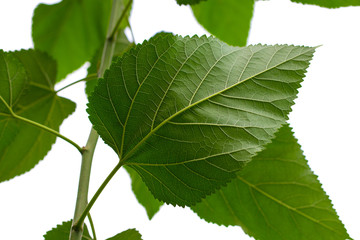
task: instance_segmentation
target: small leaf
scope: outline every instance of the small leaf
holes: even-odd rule
[[[200,1],[207,1],[205,0],[176,0],[179,5],[192,5],[200,3]]]
[[[246,44],[252,18],[254,5],[254,0],[228,0],[224,1],[220,0],[211,0],[192,6],[193,13],[197,20],[207,31],[228,44],[236,46],[245,46]]]
[[[142,237],[140,233],[135,229],[129,229],[125,231],[118,234],[113,237],[106,239],[109,240],[142,240]]]
[[[339,219],[328,197],[322,188],[316,176],[310,169],[297,141],[294,137],[289,126],[285,125],[280,130],[271,143],[248,164],[242,171],[238,172],[237,177],[229,184],[191,208],[200,216],[207,221],[227,226],[232,225],[241,226],[245,232],[256,239],[269,240],[277,239],[308,240],[344,240],[349,238],[343,225]]]
[[[146,185],[142,180],[140,176],[132,169],[128,167],[124,167],[129,174],[131,178],[132,186],[132,190],[134,193],[138,201],[145,209],[150,220],[151,220],[154,215],[158,212],[163,203],[154,198],[150,191],[148,189]]]
[[[45,54],[37,51],[29,50],[23,50],[18,52],[8,53],[0,52],[0,64],[3,64],[3,59],[12,59],[6,62],[6,68],[1,68],[8,72],[10,77],[0,71],[0,95],[7,103],[15,114],[47,126],[57,131],[63,120],[69,116],[75,109],[75,104],[69,100],[64,98],[58,97],[54,91],[54,87],[56,75],[56,65],[54,61]],[[9,111],[0,100],[0,182],[10,179],[28,171],[36,165],[47,153],[56,139],[54,135],[12,117]]]
[[[61,80],[68,74],[72,72],[78,68],[91,58],[103,42],[105,38],[110,15],[111,5],[112,0],[90,0],[82,1],[64,0],[59,3],[53,5],[39,4],[34,12],[32,34],[35,48],[46,52],[56,60],[58,64],[58,72],[57,81]]]
[[[141,177],[155,197],[161,201],[182,206],[194,204],[235,177],[235,173],[273,138],[275,132],[286,120],[307,67],[315,48],[288,46],[251,46],[244,48],[232,47],[212,37],[182,37],[169,34],[159,34],[128,52],[114,64],[100,81],[89,100],[88,111],[90,119],[97,131],[107,144],[111,146],[119,156],[121,163],[132,167]]]
[[[293,2],[307,4],[317,5],[322,7],[331,8],[335,8],[351,6],[360,6],[360,0],[290,0]]]
[[[60,225],[56,225],[58,226],[49,231],[44,235],[44,239],[47,240],[67,240],[69,239],[70,231],[71,233],[72,220],[66,222],[64,222]],[[90,240],[93,238],[91,238],[87,227],[85,223],[84,225],[84,229],[83,233],[82,240]]]

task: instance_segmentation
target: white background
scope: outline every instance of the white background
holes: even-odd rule
[[[257,1],[248,44],[264,43],[269,44],[282,43],[313,46],[322,45],[316,52],[290,117],[291,124],[313,170],[318,176],[349,233],[355,239],[360,239],[359,217],[360,213],[360,174],[359,153],[360,119],[359,115],[360,91],[359,67],[360,63],[360,7],[355,7],[330,10],[314,6],[306,6],[292,3],[288,0]],[[29,173],[0,184],[0,239],[8,240],[29,239],[41,239],[44,233],[62,222],[72,218],[76,196],[80,163],[80,156],[76,149],[59,138],[51,153]],[[124,171],[120,169],[91,210],[99,239],[104,239],[129,228],[137,228],[143,236],[143,240],[174,240],[187,239],[192,240],[205,239],[209,240],[226,239],[250,239],[237,227],[220,227],[201,220],[187,208],[164,206],[152,221],[148,220],[144,209],[138,204],[131,191],[129,178]],[[189,8],[176,5],[175,0],[135,0],[131,21],[136,42],[141,42],[159,31],[169,31],[183,35],[204,34],[205,32],[195,21]],[[31,32],[31,21],[33,9],[41,1],[17,0],[0,0],[0,48],[6,50],[26,49],[32,47]],[[86,99],[83,92],[84,84],[79,84],[61,93],[64,96],[77,102],[77,111],[61,126],[61,133],[81,145],[85,145],[90,127],[85,110]],[[116,154],[100,140],[94,159],[90,193],[90,197],[117,162]],[[86,76],[85,66],[62,83],[60,87]],[[49,0],[45,3],[57,2]]]

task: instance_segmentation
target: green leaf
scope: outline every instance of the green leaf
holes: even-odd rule
[[[6,102],[10,107],[14,106],[19,99],[26,86],[28,80],[26,74],[24,66],[21,63],[18,58],[17,58],[12,54],[4,52],[0,49],[0,95]],[[0,111],[3,112],[7,110],[6,106],[0,102]]]
[[[61,80],[68,74],[72,72],[91,59],[94,54],[103,42],[105,38],[110,15],[111,4],[112,0],[84,0],[80,1],[64,0],[59,3],[53,5],[39,4],[34,12],[32,34],[35,48],[46,52],[56,60],[58,64],[58,70],[57,81]]]
[[[235,177],[235,172],[239,170],[272,139],[275,132],[285,121],[315,48],[288,46],[267,46],[257,45],[244,48],[232,47],[212,37],[182,37],[169,34],[159,34],[125,54],[114,64],[101,80],[89,100],[88,111],[90,119],[97,131],[107,144],[111,146],[119,156],[121,164],[131,166],[141,177],[155,197],[161,201],[182,206],[194,204]]]
[[[200,3],[200,1],[207,1],[205,0],[176,0],[179,5],[192,5]]]
[[[0,72],[0,95],[11,108],[14,113],[20,116],[44,125],[58,131],[60,126],[64,119],[70,115],[75,109],[75,104],[69,100],[57,96],[54,91],[54,87],[56,75],[56,65],[54,61],[45,54],[37,51],[29,50],[23,50],[18,52],[8,53],[0,52],[0,61],[1,69],[5,70]],[[56,139],[54,135],[13,117],[2,101],[0,102],[0,182],[10,179],[28,171],[36,165],[47,153]],[[4,65],[4,58],[7,63]]]
[[[133,43],[129,41],[124,33],[124,31],[119,31],[118,37],[116,38],[116,42],[114,52],[114,57],[118,57],[122,55],[125,52],[132,46],[133,46]],[[87,71],[88,72],[88,76],[91,74],[97,74],[98,70],[100,66],[101,57],[102,53],[101,49],[96,52],[96,53],[90,62],[90,65]],[[87,81],[85,91],[88,97],[89,97],[94,90],[97,84],[98,80],[99,79],[92,79],[94,80]]]
[[[142,240],[142,237],[140,233],[135,229],[129,229],[125,231],[116,235],[113,237],[106,239],[109,240]]]
[[[44,235],[44,239],[47,240],[68,240],[70,232],[71,232],[72,220],[69,221],[65,222],[64,221],[61,225],[57,225],[57,227],[49,231]],[[82,240],[90,240],[93,238],[91,238],[87,227],[85,223],[84,225],[84,229],[83,233]]]
[[[132,190],[134,193],[138,201],[145,209],[150,220],[151,220],[154,215],[158,212],[163,203],[154,198],[150,191],[148,189],[146,185],[142,180],[140,176],[132,169],[128,167],[124,167],[129,174],[131,179],[132,185]]]
[[[293,2],[307,4],[317,5],[322,7],[331,8],[335,8],[351,6],[360,6],[360,0],[290,0]]]
[[[211,0],[192,6],[193,13],[197,20],[207,31],[221,40],[231,45],[238,46],[245,46],[246,44],[252,18],[254,5],[254,0],[229,0],[225,1],[221,0]]]
[[[192,208],[199,216],[207,221],[227,226],[232,225],[241,226],[245,232],[256,239],[269,240],[277,239],[308,240],[339,240],[350,239],[345,229],[338,217],[328,197],[321,187],[316,175],[310,169],[297,141],[293,135],[289,126],[285,125],[279,131],[273,141],[244,168],[230,184],[208,197]]]

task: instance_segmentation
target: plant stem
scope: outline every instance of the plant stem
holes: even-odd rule
[[[88,212],[87,208],[88,204],[88,189],[90,178],[90,174],[92,162],[93,155],[96,145],[97,140],[99,136],[96,131],[92,129],[89,136],[88,142],[85,148],[85,151],[82,158],[82,162],[80,174],[78,193],[72,228],[71,230],[69,240],[82,240],[84,219]],[[107,32],[107,37],[104,44],[100,66],[98,72],[98,78],[103,77],[105,70],[110,67],[112,60],[114,52],[116,41],[116,34],[114,37],[110,37],[116,25],[117,19],[119,15],[122,8],[122,0],[113,0],[111,13],[110,20]]]
[[[97,240],[95,229],[94,225],[90,212],[89,212],[87,216],[89,221],[92,232],[93,238],[93,240]]]
[[[61,138],[66,141],[72,145],[82,154],[83,152],[83,148],[82,148],[77,144],[73,141],[59,133],[59,132],[52,129],[44,125],[31,120],[20,116],[16,114],[3,98],[0,95],[0,99],[9,111],[10,112],[9,116],[11,116],[14,118],[22,121],[32,125],[36,127],[46,131],[56,136]]]
[[[92,161],[93,156],[98,138],[98,135],[94,129],[92,128],[86,145],[82,157],[82,162],[81,166],[79,184],[76,204],[74,216],[74,220],[80,216],[87,204],[88,199],[88,190],[89,186]],[[83,228],[82,230],[83,225],[76,228],[72,228],[70,236],[70,239],[81,239],[83,232]]]
[[[100,195],[106,186],[121,167],[123,165],[122,162],[119,162],[110,173],[98,189],[92,198],[89,203],[84,210],[84,211],[77,221],[73,226],[73,227],[77,227],[81,225],[84,221],[88,213],[94,204],[97,199]]]
[[[126,16],[126,14],[129,9],[131,5],[133,0],[128,0],[128,2],[123,11],[122,12],[122,13],[120,17],[116,23],[109,37],[110,39],[114,38],[117,32],[122,21],[123,21]]]
[[[87,81],[95,79],[97,79],[97,74],[89,74],[88,76],[84,78],[71,83],[67,85],[56,91],[56,93],[57,93],[73,85],[83,81]]]

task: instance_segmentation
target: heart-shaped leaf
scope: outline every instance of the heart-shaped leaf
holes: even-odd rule
[[[245,232],[256,239],[269,240],[278,239],[307,240],[342,240],[349,239],[347,232],[337,215],[328,197],[322,188],[316,176],[310,169],[297,141],[293,135],[289,126],[284,125],[270,144],[260,153],[241,171],[237,173],[237,178],[214,194],[202,200],[202,202],[192,207],[195,212],[206,221],[228,226],[229,225],[241,226]]]
[[[164,202],[183,206],[194,204],[235,177],[235,173],[271,140],[277,130],[285,121],[315,48],[290,46],[265,46],[259,45],[242,48],[229,46],[213,37],[182,37],[162,33],[145,42],[126,54],[111,66],[89,99],[88,111],[90,119],[99,134],[116,152],[119,156],[121,164],[130,166],[139,174],[155,197]]]
[[[29,50],[27,51],[23,50],[18,52],[8,53],[0,52],[0,95],[1,99],[0,104],[0,182],[14,177],[28,171],[36,165],[47,153],[56,139],[54,135],[13,117],[8,107],[17,115],[41,124],[58,131],[59,127],[64,119],[70,115],[75,109],[75,104],[69,100],[57,96],[54,89],[56,74],[56,63],[45,54],[37,51]]]

